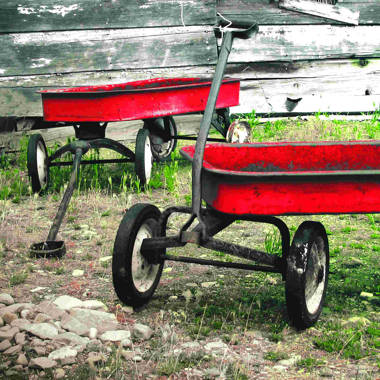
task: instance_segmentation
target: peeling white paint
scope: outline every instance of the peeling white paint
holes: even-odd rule
[[[32,59],[31,68],[40,68],[49,65],[52,61],[51,59],[41,58],[37,58],[39,59]]]
[[[51,9],[46,6],[40,6],[39,8],[27,7],[20,5],[19,4],[17,9],[20,14],[26,15],[35,14],[40,14],[38,15],[45,13],[55,14],[59,15],[63,17],[70,13],[78,10],[82,10],[78,4],[73,4],[69,6],[58,5],[54,5]]]

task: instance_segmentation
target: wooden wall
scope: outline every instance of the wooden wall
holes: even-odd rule
[[[249,16],[260,25],[260,32],[254,38],[235,42],[226,74],[242,79],[241,105],[234,112],[249,112],[254,109],[261,114],[282,114],[313,113],[319,111],[359,113],[374,110],[380,105],[380,0],[340,0],[339,5],[360,12],[359,26],[347,26],[340,23],[278,8],[278,0],[127,0],[65,0],[58,5],[54,0],[2,0],[0,6],[0,116],[42,116],[40,100],[37,89],[119,82],[161,76],[211,76],[217,57],[217,46],[220,42],[215,36],[212,26],[217,21],[216,11],[228,18],[240,18]]]

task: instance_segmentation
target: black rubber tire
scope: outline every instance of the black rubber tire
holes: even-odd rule
[[[135,154],[135,171],[140,181],[141,186],[145,186],[149,182],[151,174],[152,169],[153,157],[151,149],[150,137],[150,133],[148,129],[139,129],[136,139]]]
[[[33,193],[37,193],[46,188],[48,183],[49,177],[48,155],[46,147],[43,137],[39,134],[34,134],[30,136],[27,149],[27,161],[28,175],[30,179]]]
[[[167,161],[171,159],[171,153],[176,149],[177,143],[177,139],[169,139],[167,142],[157,146],[152,143],[151,147],[153,156],[155,161],[160,162]],[[177,128],[173,117],[169,116],[164,118],[164,131],[167,136],[177,136]],[[154,130],[150,130],[150,135],[154,134]]]
[[[288,314],[291,323],[298,329],[304,329],[313,325],[318,319],[321,313],[327,289],[329,269],[329,250],[327,234],[322,224],[318,222],[306,221],[301,224],[296,232],[292,242],[286,264],[286,276],[285,291]]]
[[[157,230],[157,222],[160,216],[160,211],[153,204],[134,204],[125,214],[120,224],[116,237],[114,245],[112,267],[113,284],[116,293],[119,299],[126,304],[135,307],[139,307],[147,303],[152,296],[159,282],[162,272],[164,262],[157,264],[150,264],[139,252],[139,248],[134,246],[142,242],[141,238],[146,235],[157,236],[160,234]],[[141,274],[146,274],[145,279],[150,280],[145,283],[143,278],[141,282],[133,268],[140,270]],[[141,260],[141,267],[136,268],[137,260]],[[164,253],[164,250],[158,253]]]

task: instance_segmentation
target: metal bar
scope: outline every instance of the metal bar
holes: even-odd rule
[[[225,69],[229,54],[232,47],[233,36],[231,32],[225,32],[221,48],[220,53],[206,106],[202,120],[197,140],[192,168],[192,209],[194,214],[197,215],[199,221],[202,223],[200,216],[201,209],[201,173],[202,169],[205,146],[210,127],[217,99],[224,74]]]
[[[63,219],[65,215],[67,208],[75,188],[76,183],[80,165],[80,163],[83,152],[82,148],[77,148],[75,152],[75,156],[72,169],[71,174],[70,180],[63,197],[52,225],[47,238],[47,241],[53,241],[55,240]]]
[[[256,261],[260,263],[270,265],[280,269],[281,271],[282,265],[282,260],[280,257],[268,254],[268,253],[235,244],[211,238],[207,240],[200,243],[200,247],[201,246],[205,248],[227,253],[232,255],[250,260]]]
[[[98,164],[119,163],[125,163],[134,162],[134,160],[130,159],[106,159],[102,160],[82,160],[79,165]],[[50,167],[57,166],[69,166],[73,165],[73,161],[66,161],[62,162],[53,162],[49,164]]]
[[[142,243],[140,250],[140,251],[142,255],[146,255],[148,257],[153,251],[157,251],[161,249],[166,248],[182,247],[187,244],[182,242],[181,242],[178,236],[163,236],[161,237],[145,238]]]
[[[175,136],[171,138],[174,140],[197,140],[197,137],[187,136]],[[226,142],[226,140],[225,139],[215,138],[207,138],[207,141],[216,142]]]
[[[219,267],[233,268],[237,269],[252,270],[259,271],[276,273],[280,273],[281,271],[280,269],[275,267],[255,265],[239,263],[231,263],[213,260],[210,260],[195,258],[181,256],[163,255],[162,258],[164,260],[182,262],[198,264],[203,265],[209,265]]]

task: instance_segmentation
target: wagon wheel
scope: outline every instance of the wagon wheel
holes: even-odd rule
[[[322,310],[327,288],[329,268],[329,251],[327,234],[322,224],[317,222],[306,221],[301,224],[295,234],[286,263],[286,278],[285,291],[288,314],[291,321],[296,327],[301,329],[309,327],[317,321]]]
[[[138,177],[142,186],[148,183],[150,179],[152,169],[153,157],[151,148],[150,133],[148,129],[139,129],[136,139],[135,156],[135,170]]]
[[[115,241],[113,254],[112,271],[114,288],[117,295],[122,302],[135,307],[141,306],[149,301],[159,283],[164,263],[151,263],[142,255],[140,250],[142,243],[145,238],[154,237],[158,235],[157,228],[157,222],[160,216],[160,212],[157,207],[149,204],[136,204],[130,208],[124,216],[119,227]]]
[[[31,135],[28,143],[27,154],[27,161],[28,175],[30,178],[32,187],[32,191],[35,193],[39,192],[47,186],[49,174],[48,155],[45,143],[42,136],[38,134]]]
[[[153,156],[156,161],[160,162],[169,160],[171,158],[171,154],[175,149],[177,145],[177,140],[172,137],[177,137],[177,128],[173,117],[169,116],[163,118],[164,127],[163,131],[162,136],[157,135],[154,128],[150,129],[151,141],[152,142],[151,147]]]

